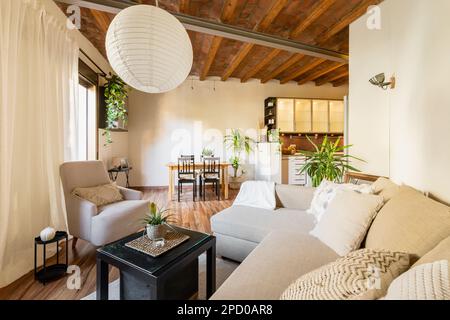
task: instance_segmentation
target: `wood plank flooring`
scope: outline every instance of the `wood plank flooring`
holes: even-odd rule
[[[34,280],[34,276],[32,271],[8,286],[4,288],[0,289],[0,300],[18,300],[22,299],[29,300],[78,300],[95,291],[96,284],[95,247],[85,241],[79,240],[76,249],[72,251],[71,244],[69,240],[69,264],[79,266],[81,271],[81,288],[78,290],[69,290],[66,285],[67,277],[55,281],[44,285]],[[169,202],[167,199],[167,188],[144,190],[144,198],[152,201],[165,208],[170,208],[172,212],[177,218],[177,225],[199,231],[209,233],[211,232],[210,217],[231,205],[237,193],[236,191],[230,189],[230,199],[227,200],[217,201],[212,191],[208,191],[206,201],[192,201],[192,191],[187,189],[183,193],[181,202],[173,201]],[[110,275],[110,282],[116,280],[119,274],[117,269],[112,268]],[[55,262],[55,257],[48,259],[48,263],[51,264]]]

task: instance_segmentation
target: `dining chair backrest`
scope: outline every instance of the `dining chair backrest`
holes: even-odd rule
[[[219,176],[220,178],[220,158],[218,157],[204,157],[203,160],[203,171],[205,174],[212,175],[216,174],[218,178]]]
[[[195,170],[195,156],[193,155],[181,155],[178,159],[178,175],[183,174],[194,174]]]

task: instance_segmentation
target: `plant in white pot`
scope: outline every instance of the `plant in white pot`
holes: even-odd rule
[[[149,213],[144,217],[143,221],[146,227],[147,236],[151,240],[155,240],[164,239],[165,235],[166,235],[167,231],[166,225],[171,222],[174,222],[173,215],[167,214],[170,209],[164,209],[158,208],[156,204],[152,202],[149,205]]]
[[[230,159],[231,165],[233,169],[233,174],[230,178],[230,189],[239,189],[244,179],[245,171],[241,169],[242,165],[242,160],[241,155],[245,152],[248,156],[252,150],[252,145],[255,141],[249,137],[242,134],[239,129],[232,129],[231,134],[224,136],[224,143],[227,148],[232,151],[232,156]]]

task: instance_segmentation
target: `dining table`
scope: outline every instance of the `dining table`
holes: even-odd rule
[[[218,165],[221,171],[221,190],[223,190],[223,196],[226,201],[229,197],[229,187],[228,172],[228,168],[232,165],[227,162],[222,162]],[[178,163],[173,163],[171,162],[166,165],[168,169],[169,179],[168,200],[172,202],[175,189],[175,180],[174,173],[178,171]],[[199,170],[203,169],[204,163],[200,162],[194,164],[194,169]]]

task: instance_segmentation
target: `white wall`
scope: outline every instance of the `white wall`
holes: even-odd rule
[[[239,128],[252,135],[256,135],[256,130],[263,121],[264,100],[269,96],[284,97],[329,98],[343,98],[349,89],[345,86],[334,89],[331,85],[317,87],[313,84],[301,86],[294,84],[280,85],[276,83],[261,84],[255,80],[244,84],[236,80],[230,80],[226,82],[216,81],[214,90],[214,81],[193,81],[188,80],[178,88],[165,94],[147,94],[134,90],[130,96],[129,145],[130,164],[134,167],[131,176],[131,184],[135,186],[163,186],[168,184],[168,175],[165,165],[171,161],[175,161],[178,155],[182,153],[194,153],[198,158],[204,145],[215,148],[215,155],[228,159],[223,150],[222,137],[226,130],[232,128]],[[192,91],[192,82],[194,87]]]
[[[355,145],[352,152],[368,161],[366,165],[360,165],[365,172],[389,176],[398,183],[405,183],[423,191],[430,192],[444,201],[450,201],[450,145],[447,140],[450,136],[450,97],[448,93],[450,68],[450,20],[447,15],[450,10],[450,0],[386,0],[381,4],[382,30],[368,30],[365,17],[352,24],[350,30],[350,90],[349,141]],[[380,72],[385,72],[387,76],[395,74],[397,79],[397,87],[393,90],[384,91],[369,84],[369,78]]]

